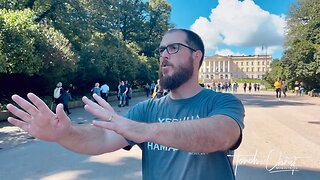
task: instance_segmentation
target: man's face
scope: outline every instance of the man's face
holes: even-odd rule
[[[180,45],[178,52],[173,54],[169,54],[167,50],[164,50],[160,58],[160,84],[163,89],[168,89],[173,90],[177,88],[187,81],[192,77],[193,73],[193,59],[192,55],[193,51],[186,47]],[[186,34],[180,30],[175,32],[171,32],[166,34],[163,38],[161,42],[160,47],[166,47],[169,45],[176,43],[180,43],[189,46],[186,42]]]

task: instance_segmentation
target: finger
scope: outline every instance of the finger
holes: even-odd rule
[[[19,127],[25,131],[27,131],[28,133],[29,127],[29,123],[27,123],[18,119],[11,117],[8,118],[8,122],[9,122],[14,125],[18,127]]]
[[[94,126],[110,130],[114,131],[115,130],[115,126],[114,123],[109,122],[99,121],[93,120],[92,123]]]
[[[39,97],[32,93],[28,93],[27,96],[30,100],[39,110],[40,111],[46,114],[54,114],[45,103],[44,101],[39,98]]]
[[[104,100],[104,99],[99,96],[95,94],[94,93],[93,97],[98,103],[100,105],[104,108],[110,110],[110,111],[115,112],[114,110],[109,103]]]
[[[91,106],[95,108],[99,108],[100,106],[96,103],[91,100],[85,96],[82,98],[82,101],[87,105]]]
[[[17,95],[13,95],[12,98],[13,101],[15,102],[23,109],[31,115],[34,115],[38,113],[38,109],[32,104],[26,100],[21,97]]]
[[[105,109],[100,106],[97,108],[95,108],[89,105],[85,105],[84,108],[87,111],[97,117],[105,121],[110,121],[111,116],[114,120],[114,118],[116,115],[116,114],[109,111]]]
[[[23,111],[15,106],[11,104],[7,104],[7,106],[6,106],[9,111],[14,115],[23,120],[23,121],[30,122],[32,118],[32,116],[24,111]]]
[[[70,123],[70,119],[65,112],[63,108],[63,104],[58,104],[56,108],[56,110],[57,120],[53,120],[54,125],[58,125],[59,127],[59,125],[63,126],[65,124]]]

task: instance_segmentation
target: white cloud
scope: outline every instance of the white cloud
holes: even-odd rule
[[[256,47],[255,50],[255,54],[258,55],[272,55],[275,51],[279,50],[283,50],[282,46],[269,46],[271,47],[262,46],[264,47],[260,46],[258,47]]]
[[[220,50],[216,50],[215,54],[221,55],[224,56],[232,55],[237,56],[241,56],[245,54],[241,53],[238,53],[240,52],[234,53],[232,50],[228,49],[222,49]]]
[[[213,8],[209,19],[200,16],[191,27],[192,30],[198,33],[203,39],[207,50],[218,50],[218,45],[223,45],[243,47],[261,47],[261,45],[265,45],[269,47],[277,46],[281,46],[283,44],[284,34],[284,28],[286,24],[285,17],[272,14],[262,9],[251,0],[237,1],[239,0],[220,0],[218,5],[214,10]]]

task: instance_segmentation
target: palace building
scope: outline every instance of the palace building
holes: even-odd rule
[[[209,57],[205,57],[199,73],[199,80],[203,83],[208,83],[220,81],[229,81],[233,79],[262,79],[262,77],[266,72],[270,71],[270,65],[272,60],[272,56],[268,55],[259,55],[237,56],[227,56],[216,55]]]

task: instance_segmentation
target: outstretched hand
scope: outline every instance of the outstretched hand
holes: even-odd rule
[[[147,132],[153,131],[151,129],[146,127],[147,125],[148,124],[136,122],[121,116],[117,114],[114,110],[110,105],[110,104],[105,101],[100,97],[94,93],[93,98],[95,99],[97,103],[96,103],[85,97],[82,98],[83,102],[87,105],[84,106],[85,110],[89,112],[104,121],[94,121],[92,122],[94,126],[106,129],[113,131],[127,139],[131,140],[138,143],[145,142],[147,139],[149,134]]]
[[[28,93],[27,98],[33,103],[31,103],[17,95],[12,95],[12,100],[18,104],[22,108],[19,108],[11,104],[7,104],[7,109],[18,118],[10,117],[9,116],[8,121],[12,124],[19,127],[24,130],[31,134],[32,136],[42,140],[50,141],[54,142],[58,142],[64,138],[70,131],[71,125],[69,117],[65,113],[63,109],[63,105],[61,104],[57,105],[56,110],[56,114],[52,112],[46,104],[38,97],[32,93]]]

